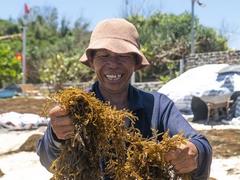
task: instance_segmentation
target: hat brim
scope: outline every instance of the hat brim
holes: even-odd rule
[[[119,39],[107,38],[103,39],[99,39],[94,41],[95,42],[90,42],[89,46],[86,50],[85,52],[80,59],[81,62],[86,65],[90,67],[91,67],[90,62],[91,55],[91,51],[102,49],[106,49],[115,53],[120,53],[118,54],[127,53],[134,53],[138,55],[138,62],[135,69],[136,70],[142,69],[144,67],[149,65],[149,63],[148,61],[141,51],[134,45],[127,41]]]

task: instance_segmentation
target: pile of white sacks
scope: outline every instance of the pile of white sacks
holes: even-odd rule
[[[191,101],[193,96],[199,97],[204,96],[214,96],[226,94],[231,94],[236,91],[240,91],[240,68],[238,65],[234,70],[230,70],[234,67],[227,64],[208,64],[191,69],[182,74],[178,77],[170,81],[160,88],[158,91],[166,95],[173,100],[180,111],[187,114],[192,114],[191,107]],[[237,105],[235,115],[240,114],[240,97],[238,97],[239,103]],[[228,69],[227,72],[223,70]]]

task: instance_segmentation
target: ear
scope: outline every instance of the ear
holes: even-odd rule
[[[136,64],[134,68],[134,72],[135,72],[139,69],[141,68],[141,64]]]
[[[140,69],[141,65],[140,59],[139,58],[137,54],[135,58],[135,63],[134,72],[139,69]]]
[[[87,55],[88,59],[88,63],[90,67],[94,70],[94,63],[93,63],[95,55],[95,51],[90,51],[90,53],[89,51]]]

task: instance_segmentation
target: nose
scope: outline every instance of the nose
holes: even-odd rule
[[[116,57],[112,57],[108,62],[108,66],[111,68],[118,68],[119,67],[118,58]]]

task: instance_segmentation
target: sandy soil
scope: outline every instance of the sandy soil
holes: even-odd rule
[[[44,106],[46,102],[46,100],[41,97],[30,98],[26,97],[16,97],[18,98],[6,99],[0,99],[0,114],[13,111],[13,112],[24,113],[34,113],[40,115],[42,115],[44,111]]]
[[[2,170],[2,171],[5,175],[0,178],[0,179],[5,180],[47,180],[51,178],[53,176],[47,170],[43,168],[39,162],[39,159],[35,152],[21,152],[19,153],[9,155],[1,156],[0,157],[0,166]]]
[[[27,138],[34,134],[41,134],[45,131],[45,127],[38,128],[40,129],[29,131],[12,131],[0,130],[0,169],[4,174],[1,178],[1,172],[0,175],[0,179],[7,180],[33,180],[31,179],[40,180],[50,179],[51,175],[45,168],[40,165],[39,159],[35,152],[16,152],[21,145],[27,140]],[[205,135],[206,135],[213,147],[213,161],[211,169],[211,179],[224,180],[228,179],[229,180],[240,180],[240,143],[239,139],[240,135],[240,127],[238,126],[218,125],[214,126],[208,125],[208,126],[200,124],[195,123],[191,123],[195,128]],[[21,98],[15,98],[17,99],[5,100],[0,100],[0,106],[1,108],[0,113],[3,113],[13,111],[23,113],[30,113],[41,114],[43,110],[43,106],[46,100],[42,99]],[[15,153],[8,153],[12,151],[15,151]]]

